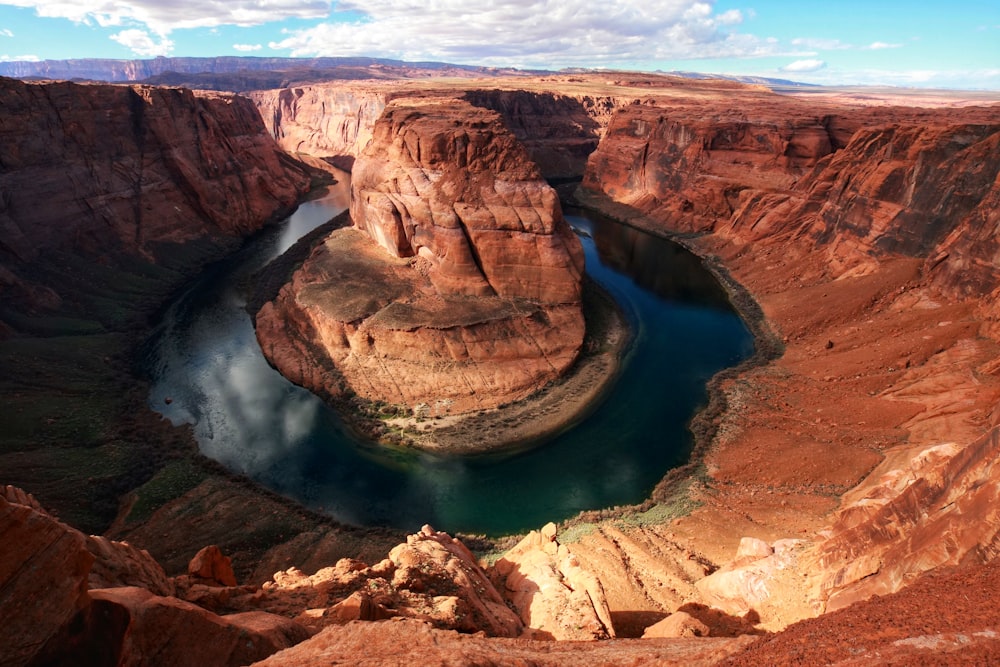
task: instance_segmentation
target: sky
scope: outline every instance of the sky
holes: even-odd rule
[[[681,71],[772,77],[828,85],[875,85],[1000,90],[1000,0],[963,1],[795,0],[508,0],[501,3],[447,0],[0,0],[0,61],[81,58],[148,58],[158,56],[360,56],[532,69],[582,68]]]

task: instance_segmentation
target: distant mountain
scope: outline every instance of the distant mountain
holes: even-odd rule
[[[769,87],[785,87],[808,88],[821,87],[816,84],[810,84],[783,79],[756,76],[740,75],[709,74],[696,72],[682,71],[672,71],[667,74],[694,79],[718,79],[734,81],[742,83],[763,85]]]
[[[361,78],[361,74],[388,69],[396,76],[426,76],[430,73],[451,74],[462,76],[488,76],[526,73],[520,70],[459,65],[437,62],[410,62],[388,59],[357,57],[297,58],[275,58],[240,56],[202,57],[161,57],[141,60],[88,59],[0,62],[0,76],[24,79],[34,78],[51,79],[77,79],[112,82],[138,82],[168,74],[177,75],[231,74],[239,72],[284,72],[306,70],[353,70],[354,74],[330,78]]]

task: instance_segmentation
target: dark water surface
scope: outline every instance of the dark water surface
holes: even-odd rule
[[[635,340],[613,391],[589,417],[567,432],[529,451],[462,459],[448,458],[358,441],[347,432],[337,414],[309,392],[290,383],[268,365],[259,350],[245,305],[253,273],[287,249],[297,238],[346,208],[346,185],[329,197],[303,204],[287,223],[250,243],[242,252],[211,268],[167,312],[150,342],[147,369],[154,383],[150,405],[176,423],[192,423],[202,452],[268,487],[347,523],[415,529],[425,522],[451,532],[506,534],[564,519],[580,511],[642,501],[668,469],[684,461],[692,444],[686,424],[705,399],[705,382],[716,372],[751,355],[753,340],[714,279],[691,254],[673,244],[622,225],[578,212],[566,215],[584,242],[588,273],[618,299],[635,328]]]

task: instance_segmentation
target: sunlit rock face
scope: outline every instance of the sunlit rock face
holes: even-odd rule
[[[376,124],[371,143],[357,160],[352,177],[351,228],[337,230],[321,243],[278,295],[257,314],[257,333],[267,357],[289,378],[326,395],[341,396],[349,392],[372,401],[453,414],[492,408],[524,398],[561,376],[577,358],[585,332],[581,306],[582,248],[563,218],[556,195],[497,114],[454,99],[396,100]]]
[[[376,126],[373,140],[356,163],[352,178],[351,219],[394,257],[421,257],[435,290],[443,296],[458,295],[517,297],[553,304],[579,302],[583,264],[580,244],[563,221],[556,193],[546,183],[520,143],[506,130],[496,114],[455,100],[408,101],[391,107]]]

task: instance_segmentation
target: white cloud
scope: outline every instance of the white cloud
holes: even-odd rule
[[[853,48],[851,44],[843,42],[838,39],[808,38],[794,38],[791,43],[795,46],[799,46],[811,49],[822,50],[843,50]]]
[[[9,29],[0,29],[0,36],[8,37],[12,37],[14,36],[13,32]]]
[[[41,59],[36,55],[20,55],[12,56],[5,54],[0,55],[0,61],[7,62],[37,62]]]
[[[251,52],[260,50],[263,46],[260,44],[233,44],[232,47],[234,50],[242,52]]]
[[[903,44],[895,44],[878,41],[876,41],[865,47],[865,49],[870,50],[878,50],[885,49],[900,48]]]
[[[815,72],[826,67],[825,61],[816,59],[805,59],[792,62],[785,66],[779,68],[779,71],[789,73]]]
[[[165,35],[177,29],[226,25],[249,26],[291,18],[316,19],[328,16],[330,9],[330,0],[235,0],[230,2],[190,0],[0,0],[0,4],[33,8],[40,17],[66,18],[79,23],[94,24],[104,27],[140,23],[156,34]]]
[[[351,22],[326,22],[310,28],[287,33],[287,38],[269,44],[270,48],[287,51],[294,56],[370,55],[413,60],[434,60],[528,67],[605,66],[617,63],[699,58],[746,57],[774,54],[778,46],[734,29],[744,21],[744,15],[735,9],[716,14],[712,2],[695,0],[622,0],[512,0],[487,7],[464,0],[438,0],[425,6],[397,0],[343,0],[336,9],[360,13],[364,19]]]
[[[133,51],[137,55],[143,57],[166,55],[172,51],[174,46],[172,41],[160,35],[159,43],[147,32],[137,29],[127,29],[113,35],[110,38]]]

